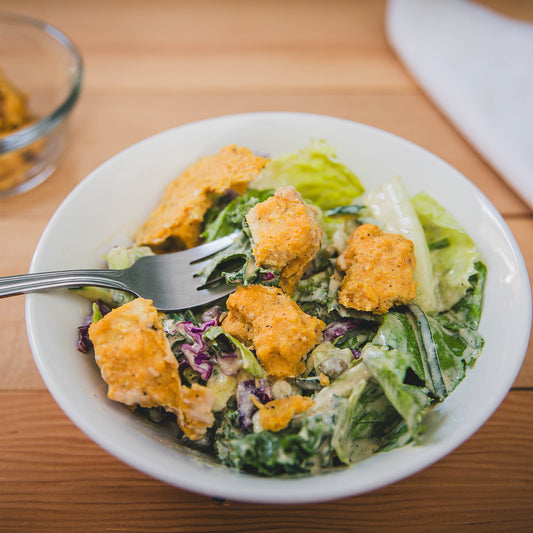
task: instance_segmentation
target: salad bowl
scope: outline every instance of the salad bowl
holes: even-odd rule
[[[477,245],[488,270],[480,329],[485,342],[482,355],[454,392],[427,415],[427,427],[418,444],[378,453],[353,465],[312,476],[266,478],[230,469],[206,455],[180,445],[172,435],[134,415],[123,406],[110,401],[93,358],[76,351],[76,333],[87,312],[87,302],[65,291],[28,295],[26,306],[28,336],[37,366],[48,389],[64,412],[87,436],[119,460],[155,478],[180,488],[219,498],[260,503],[310,503],[357,495],[388,485],[417,472],[444,457],[473,435],[497,409],[518,375],[527,347],[531,325],[531,293],[526,268],[516,241],[499,213],[476,187],[447,163],[412,143],[372,127],[332,117],[293,113],[257,113],[220,117],[186,125],[159,134],[130,147],[99,167],[77,186],[57,210],[40,239],[31,266],[32,272],[53,270],[102,267],[102,256],[114,245],[131,245],[132,235],[155,207],[166,184],[201,156],[217,152],[223,146],[235,143],[270,157],[298,150],[314,139],[325,139],[335,150],[339,160],[351,169],[367,189],[375,188],[395,176],[401,176],[410,195],[425,191],[439,201],[457,220]]]

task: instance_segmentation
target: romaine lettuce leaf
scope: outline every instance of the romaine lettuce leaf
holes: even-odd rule
[[[242,234],[227,248],[212,257],[206,264],[206,265],[199,275],[201,283],[205,283],[217,279],[221,279],[228,284],[236,284],[245,285],[260,282],[265,285],[276,285],[279,281],[279,272],[257,266],[254,257],[252,247],[252,242],[247,230],[243,230]]]
[[[469,279],[470,287],[463,298],[446,313],[439,315],[439,318],[444,320],[450,323],[450,327],[461,328],[463,324],[469,328],[474,330],[478,329],[481,318],[483,301],[484,287],[487,274],[487,267],[480,261],[474,264],[475,271]]]
[[[265,268],[258,267],[254,259],[251,236],[245,217],[249,210],[257,204],[264,201],[275,192],[271,190],[250,190],[245,193],[236,197],[224,206],[216,204],[208,214],[208,220],[204,226],[203,237],[207,242],[230,234],[236,231],[241,231],[240,236],[227,248],[214,255],[208,262],[200,274],[200,280],[203,284],[218,278],[222,279],[228,284],[246,284],[259,282],[269,285],[277,284],[279,277],[279,273]]]
[[[250,190],[236,197],[224,206],[222,198],[209,210],[204,219],[204,229],[202,235],[206,243],[232,233],[237,230],[242,230],[246,224],[245,217],[249,210],[257,204],[262,202],[274,194],[274,190],[260,190]]]
[[[360,196],[364,192],[364,188],[355,174],[337,159],[334,149],[322,140],[314,140],[306,147],[296,152],[274,158],[269,162],[257,178],[249,186],[259,189],[276,189],[282,186],[291,185],[295,187],[305,200],[315,204],[322,209],[329,209],[350,204],[352,200]]]
[[[420,431],[423,414],[430,404],[430,400],[426,393],[417,386],[405,383],[407,371],[413,366],[412,357],[410,353],[380,345],[367,344],[362,351],[363,362],[384,391],[385,396],[405,421],[411,435],[416,439]]]
[[[245,346],[233,336],[226,332],[219,326],[212,326],[207,329],[204,335],[204,338],[208,339],[216,349],[217,339],[221,336],[225,337],[235,348],[235,351],[241,359],[243,368],[251,375],[255,378],[261,378],[265,377],[265,372],[253,353]]]
[[[88,286],[83,287],[68,289],[91,301],[101,301],[112,307],[118,307],[134,299],[136,296],[131,293],[121,290],[102,287]],[[125,269],[131,266],[140,258],[146,256],[154,255],[154,252],[147,246],[137,246],[127,247],[120,245],[116,245],[107,253],[103,257],[107,262],[109,269]]]
[[[465,296],[467,290],[471,287],[470,278],[475,272],[475,264],[480,260],[480,254],[475,244],[449,212],[444,209],[441,205],[426,193],[420,193],[413,197],[413,204],[423,227],[426,239],[431,250],[430,254],[433,267],[434,286],[440,304],[439,310],[449,309]]]
[[[139,258],[154,255],[154,253],[149,246],[133,246],[129,247],[121,246],[114,246],[104,257],[108,264],[108,268],[113,269],[125,269],[133,265]]]
[[[334,312],[338,309],[337,293],[340,282],[336,284],[332,282],[333,266],[328,266],[323,270],[313,275],[300,280],[297,285],[293,298],[301,308],[306,313],[326,321],[331,320]]]
[[[325,422],[320,415],[310,416],[304,416],[294,421],[285,429],[278,432],[264,431],[246,434],[234,426],[228,417],[223,420],[216,434],[215,451],[220,461],[227,466],[269,477],[285,474],[307,474],[331,465],[334,456],[331,449],[331,439],[332,429],[331,425]]]
[[[470,287],[463,298],[450,310],[428,318],[434,340],[438,348],[439,360],[442,372],[448,393],[452,392],[465,376],[466,366],[471,366],[480,355],[484,345],[484,340],[478,330],[482,307],[483,288],[487,270],[483,263],[479,262],[474,265],[475,272],[469,278]]]
[[[479,295],[483,281],[483,270],[480,265],[474,285],[460,302],[451,311],[434,315],[427,314],[414,304],[387,313],[372,342],[363,349],[363,359],[374,377],[380,382],[391,402],[404,417],[408,414],[401,405],[406,386],[408,392],[413,392],[412,386],[417,387],[426,394],[428,390],[436,400],[442,400],[454,390],[464,377],[467,366],[472,365],[481,352],[483,345],[483,339],[477,330],[476,316],[480,306]],[[470,324],[463,317],[471,313],[475,318]],[[416,427],[406,418],[407,425],[411,428]],[[375,352],[373,347],[381,347],[382,352]],[[415,400],[419,393],[414,392]],[[372,357],[364,359],[370,353]]]
[[[392,448],[396,445],[400,445],[399,439],[405,432],[402,418],[388,400],[381,387],[375,381],[371,380],[367,382],[360,382],[353,390],[349,398],[341,403],[337,411],[337,418],[332,439],[332,445],[341,461],[346,464],[350,464],[360,460],[386,447]],[[400,444],[404,444],[409,440],[409,436],[403,436]]]
[[[371,343],[377,346],[385,346],[391,349],[395,349],[405,354],[409,354],[408,366],[416,375],[421,380],[425,380],[424,365],[422,361],[416,335],[405,313],[391,311],[383,316],[383,321]]]

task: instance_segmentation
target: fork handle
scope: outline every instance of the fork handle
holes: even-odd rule
[[[42,291],[48,289],[61,287],[96,286],[132,291],[121,280],[124,271],[119,270],[106,270],[90,269],[88,270],[77,270],[55,271],[3,277],[0,277],[0,298],[27,293]]]

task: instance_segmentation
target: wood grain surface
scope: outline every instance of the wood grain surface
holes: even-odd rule
[[[474,150],[421,91],[387,44],[384,28],[384,0],[268,0],[132,1],[0,0],[0,9],[33,15],[56,25],[74,40],[84,57],[85,73],[82,95],[72,117],[68,145],[58,171],[35,191],[0,201],[0,275],[26,272],[44,226],[66,195],[93,169],[120,150],[155,133],[195,120],[234,113],[277,110],[312,112],[350,119],[390,131],[425,147],[458,169],[482,190],[507,221],[522,250],[531,277],[533,270],[533,212]],[[218,532],[381,531],[533,531],[533,343],[529,347],[522,369],[509,395],[485,426],[449,456],[414,476],[393,485],[362,496],[308,506],[256,505],[218,501],[168,486],[127,467],[94,444],[67,419],[47,391],[34,364],[26,336],[23,296],[0,300],[0,496],[0,531],[141,531]],[[526,0],[479,2],[509,16],[533,22],[533,2]]]

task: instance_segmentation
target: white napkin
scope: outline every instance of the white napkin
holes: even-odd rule
[[[511,19],[467,0],[388,0],[386,25],[389,41],[400,58],[429,96],[480,153],[533,209],[533,24]]]

